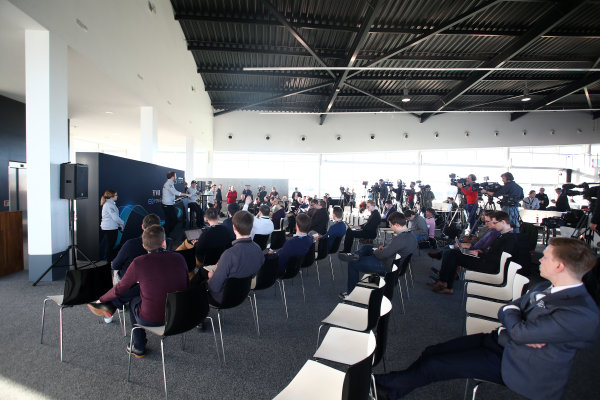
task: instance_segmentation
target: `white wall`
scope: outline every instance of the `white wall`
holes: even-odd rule
[[[433,116],[423,124],[417,118],[406,114],[352,114],[346,115],[330,114],[323,125],[319,125],[319,115],[262,114],[255,112],[240,111],[214,117],[214,151],[279,152],[305,152],[309,153],[356,152],[428,149],[443,149],[477,147],[533,146],[538,145],[600,143],[598,120],[592,120],[590,113],[574,112],[530,113],[511,123],[509,113],[472,113],[466,114],[450,113]],[[269,141],[265,140],[267,133],[272,137]],[[306,135],[306,141],[299,140],[302,135]],[[370,133],[375,134],[375,140],[370,139]],[[341,135],[341,141],[336,141],[336,135]],[[434,138],[434,132],[438,132],[440,137]],[[233,139],[226,138],[231,132]],[[404,139],[404,133],[408,133],[408,138]],[[495,130],[500,133],[495,137]],[[467,130],[470,136],[464,135]]]

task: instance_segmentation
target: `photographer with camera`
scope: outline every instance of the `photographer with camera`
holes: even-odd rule
[[[380,208],[384,209],[384,204],[387,199],[388,195],[388,185],[383,179],[379,179],[379,202]]]
[[[523,191],[522,187],[515,183],[513,175],[509,172],[506,172],[500,176],[505,186],[501,186],[497,191],[487,191],[483,188],[482,193],[497,197],[502,196],[500,203],[503,211],[509,214],[510,218],[510,222],[514,227],[514,232],[519,234],[519,226],[518,222],[519,218],[519,214],[518,209],[519,203],[524,197]]]
[[[406,189],[407,199],[408,205],[408,209],[412,210],[414,207],[414,198],[416,193],[415,188],[415,182],[410,182],[409,189]]]
[[[472,230],[477,218],[478,200],[478,187],[476,183],[476,176],[473,174],[469,174],[464,181],[460,179],[456,181],[456,185],[462,192],[465,196],[467,204],[466,209],[468,216],[469,225],[469,229]]]
[[[435,198],[435,196],[431,189],[430,185],[426,185],[421,188],[421,212],[422,212],[424,216],[427,208],[432,208],[432,202]]]

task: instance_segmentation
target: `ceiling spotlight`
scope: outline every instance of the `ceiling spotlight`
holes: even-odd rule
[[[470,135],[469,131],[465,131],[464,135],[466,136],[464,137],[469,137]]]
[[[301,141],[306,141],[306,139],[307,139],[305,135],[302,135],[300,138]]]
[[[229,140],[233,139],[233,134],[231,133],[229,133],[227,137],[229,138],[227,139],[231,139]]]
[[[336,135],[336,140],[340,141],[341,139],[341,135]]]
[[[523,92],[523,96],[521,100],[523,102],[527,102],[531,100],[531,97],[529,95],[529,89],[525,88]]]
[[[407,139],[409,135],[407,134],[409,133],[404,133],[404,135],[403,135],[405,139]]]
[[[371,134],[370,137],[371,140],[374,140],[375,138],[375,134]]]
[[[550,134],[552,135],[556,135],[554,134],[556,133],[554,129],[552,129],[551,131],[550,129]]]
[[[434,137],[437,138],[439,137],[439,133],[438,132],[434,132]]]
[[[495,132],[494,130],[494,135],[497,136],[499,135],[499,131],[497,129]]]
[[[405,102],[410,102],[411,100],[409,96],[409,93],[408,88],[404,88],[403,91],[403,96],[401,101],[407,103]]]
[[[527,131],[524,129],[522,132],[522,133],[524,136],[527,135]]]
[[[265,141],[266,139],[267,141],[271,139],[271,137],[268,133],[265,137]]]

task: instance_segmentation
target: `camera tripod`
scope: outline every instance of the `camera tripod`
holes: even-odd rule
[[[69,255],[72,262],[66,266],[70,269],[74,270],[78,270],[77,262],[77,254],[80,254],[89,263],[85,266],[92,264],[96,267],[98,266],[92,261],[79,249],[75,243],[74,216],[74,199],[69,199],[69,223],[70,239],[70,243],[66,250],[63,251],[57,260],[44,271],[32,285],[32,286],[36,286],[47,273],[54,268],[57,267],[65,255]]]

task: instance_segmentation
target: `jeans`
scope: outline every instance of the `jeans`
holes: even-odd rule
[[[478,204],[476,203],[474,204],[467,204],[466,206],[466,210],[468,214],[469,228],[472,232],[473,226],[474,226],[476,221],[477,215]]]
[[[359,261],[355,262],[348,262],[348,270],[347,293],[350,293],[354,288],[359,280],[359,272],[368,273],[374,273],[382,275],[389,271],[381,264],[383,263],[373,255],[373,250],[371,245],[364,245],[356,252],[360,257]]]
[[[158,326],[162,326],[165,322],[158,323],[147,321],[139,316],[139,311],[141,304],[141,297],[136,297],[130,301],[130,319],[132,325],[137,324],[141,325],[154,327]],[[144,329],[136,329],[133,331],[133,335],[132,339],[134,348],[141,351],[145,351],[147,341],[146,337],[146,333]]]
[[[514,226],[513,232],[515,233],[519,233],[519,224],[518,222],[519,218],[519,214],[518,207],[512,206],[503,206],[501,210],[509,214],[510,220],[510,224]]]

